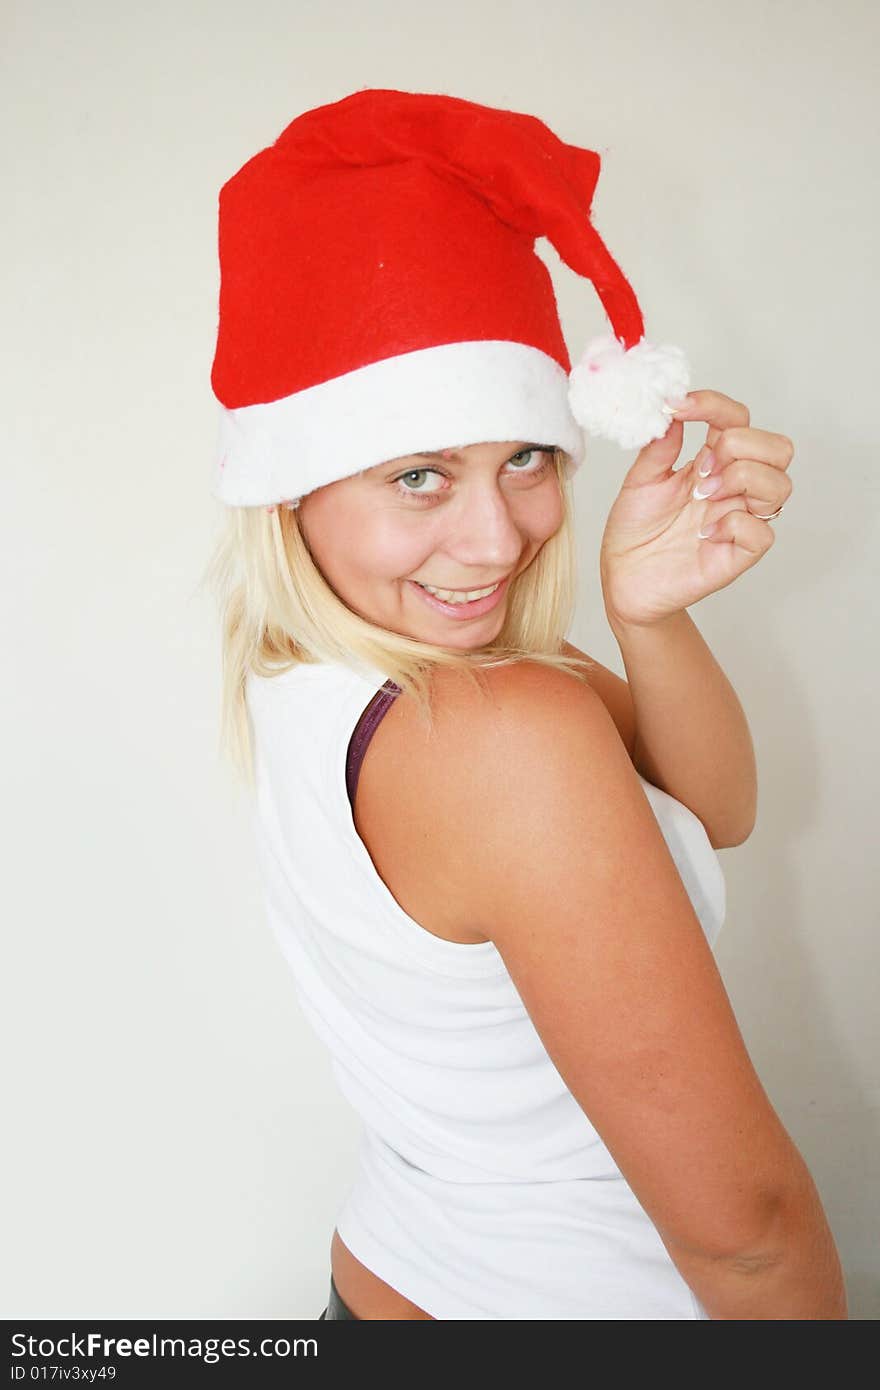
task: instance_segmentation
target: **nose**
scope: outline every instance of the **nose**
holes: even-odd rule
[[[522,553],[525,538],[515,520],[509,501],[495,481],[489,480],[475,482],[460,494],[460,506],[451,508],[449,514],[450,528],[445,549],[464,572],[472,570],[501,575],[514,568]]]

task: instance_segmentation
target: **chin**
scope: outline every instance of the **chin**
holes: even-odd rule
[[[438,637],[433,639],[425,635],[419,639],[427,642],[433,640],[434,644],[441,645],[453,650],[464,651],[478,650],[490,645],[496,641],[504,625],[503,620],[485,628],[479,635],[476,631],[468,633],[463,632],[455,633],[444,638]]]

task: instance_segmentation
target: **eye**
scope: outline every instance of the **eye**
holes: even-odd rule
[[[514,471],[540,471],[541,464],[546,461],[545,458],[546,451],[530,448],[521,451],[517,454],[513,456],[509,462],[512,463],[519,459],[531,460],[534,455],[538,455],[539,462],[535,467],[527,470],[523,469],[519,469]]]
[[[409,480],[423,478],[434,475],[442,479],[444,475],[438,470],[430,468],[409,470],[394,480],[398,485],[407,485],[402,487],[405,492],[420,493],[440,491],[439,487],[435,489],[427,489],[423,487],[409,487]]]
[[[408,470],[391,481],[396,490],[406,496],[426,499],[446,490],[443,486],[443,479],[448,476],[440,469],[432,467]],[[522,464],[527,466],[515,466],[512,473],[530,478],[544,474],[549,467],[553,450],[531,447],[520,451],[509,459],[507,466]],[[433,488],[422,486],[410,486],[410,482],[419,479],[426,479],[432,476],[438,478],[438,485]]]

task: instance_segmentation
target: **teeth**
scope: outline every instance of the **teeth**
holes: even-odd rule
[[[470,602],[494,592],[500,586],[498,584],[482,589],[460,593],[455,591],[440,589],[423,584],[419,586],[444,602],[457,603]]]

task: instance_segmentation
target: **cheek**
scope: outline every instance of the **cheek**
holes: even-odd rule
[[[395,512],[384,515],[364,505],[353,488],[351,498],[344,493],[344,483],[329,486],[307,497],[301,506],[300,524],[308,535],[313,555],[319,567],[336,591],[345,598],[363,597],[371,587],[401,580],[421,570],[437,543],[431,527]]]
[[[363,527],[352,551],[364,573],[381,582],[398,580],[418,572],[436,547],[436,539],[432,534],[432,528],[424,525],[418,526],[396,524],[389,519],[375,519],[368,532]]]
[[[334,495],[334,485],[307,497],[301,505],[300,525],[318,568],[338,594],[348,598],[353,583],[362,583],[364,574],[370,572],[372,565],[370,554],[369,531],[356,507],[349,506],[344,496]]]
[[[557,484],[541,490],[541,496],[535,498],[535,504],[529,511],[525,518],[525,524],[531,539],[543,542],[556,533],[564,519],[564,510],[563,499]]]

